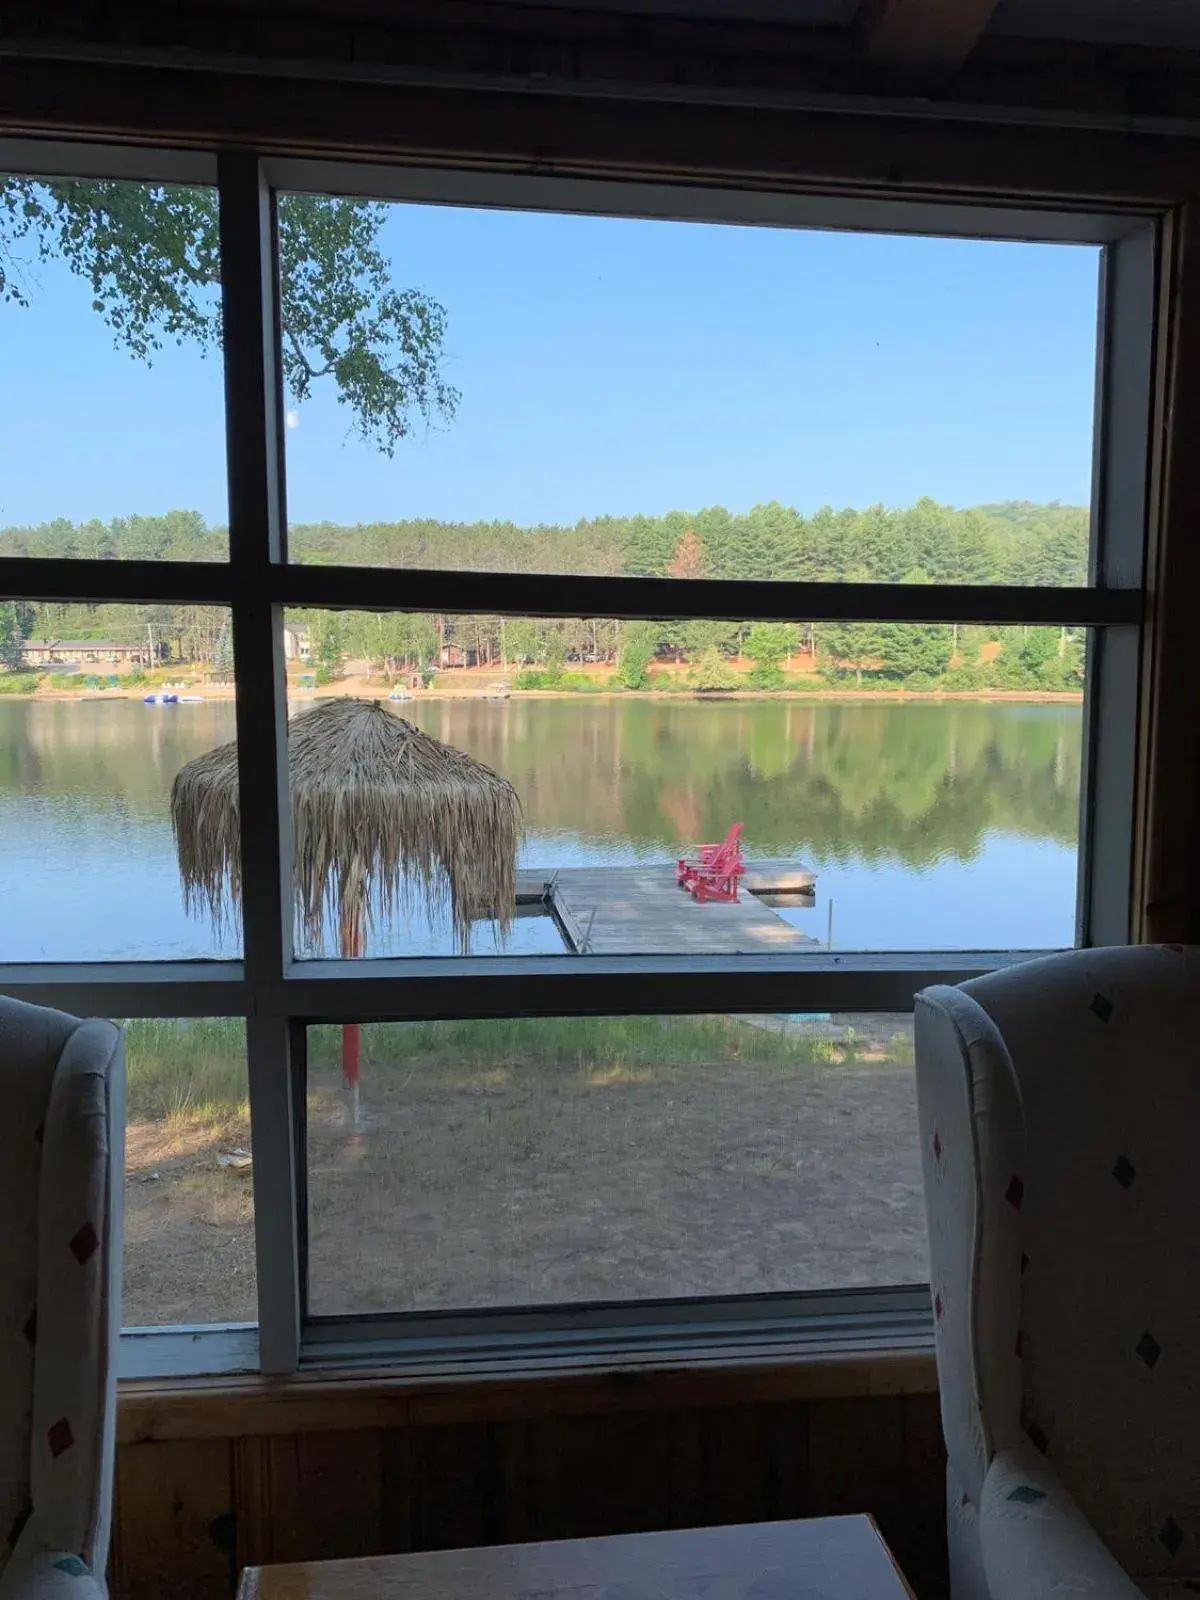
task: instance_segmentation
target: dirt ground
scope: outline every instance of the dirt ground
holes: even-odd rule
[[[880,1058],[797,1066],[737,1063],[625,1069],[425,1077],[387,1064],[367,1064],[363,1079],[361,1123],[350,1124],[336,1070],[310,1081],[309,1152],[310,1306],[317,1315],[809,1289],[923,1281],[927,1271],[912,1068]],[[217,1153],[249,1144],[248,1129],[234,1123],[182,1132],[144,1122],[128,1130],[126,1324],[254,1319],[255,1313],[250,1169],[217,1165]]]
[[[228,1122],[219,1127],[203,1124],[183,1129],[173,1121],[133,1121],[127,1127],[124,1246],[123,1321],[126,1326],[257,1320],[251,1169],[225,1168],[217,1164],[217,1153],[249,1146],[249,1123]]]

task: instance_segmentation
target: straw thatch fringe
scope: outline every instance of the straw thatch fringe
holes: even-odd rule
[[[507,933],[515,905],[516,858],[522,830],[519,799],[509,782],[471,757],[430,736],[376,702],[336,698],[295,718],[288,727],[296,904],[306,938],[319,948],[327,928],[337,930],[343,955],[360,952],[374,910],[389,913],[412,906],[415,888],[430,909],[447,902],[459,948],[467,950],[472,919],[495,918]],[[223,919],[227,893],[240,897],[241,871],[236,745],[229,743],[192,762],[177,775],[172,789],[171,810],[187,906]]]

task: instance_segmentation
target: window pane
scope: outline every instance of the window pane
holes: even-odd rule
[[[1087,575],[1099,251],[1087,248],[354,201],[285,194],[279,206],[292,559],[507,572],[775,579],[1085,584]],[[344,247],[330,285],[330,232]]]
[[[118,605],[28,604],[0,601],[0,906],[0,961],[171,959],[236,955],[240,949],[240,911],[228,898],[215,922],[205,905],[185,906],[177,845],[172,833],[171,788],[181,768],[235,735],[229,614],[216,608]],[[225,814],[216,794],[210,824]],[[213,844],[208,836],[197,843],[202,852]]]
[[[442,763],[467,759],[466,790],[496,774],[510,783],[520,806],[515,916],[506,935],[492,899],[470,908],[469,928],[456,926],[448,873],[434,868],[427,885],[417,869],[424,833],[411,813],[397,826],[415,861],[392,910],[370,896],[360,947],[372,955],[452,954],[466,943],[472,953],[682,954],[845,949],[1042,948],[1074,943],[1086,634],[1056,629],[860,624],[637,623],[309,611],[291,615],[286,633],[294,735],[305,713],[348,697],[378,703],[440,743]],[[677,887],[677,866],[741,825],[738,902],[692,896]],[[384,803],[395,781],[386,761],[371,774],[344,749],[335,764],[319,761],[326,811],[349,792],[377,805],[375,840],[401,815]],[[476,823],[469,805],[459,812],[451,845],[484,860],[495,847],[490,812]],[[415,780],[413,803],[434,829],[449,818],[438,782]],[[317,937],[299,929],[303,954],[351,954],[331,914]],[[330,840],[311,812],[295,836]],[[356,844],[369,835],[343,813],[343,839]]]
[[[123,1322],[128,1327],[257,1320],[251,1151],[244,1023],[231,1019],[128,1019],[126,1023],[127,1112]]]
[[[0,174],[0,346],[5,351],[0,394],[0,436],[4,442],[3,494],[0,498],[0,555],[118,559],[217,560],[227,556],[223,386],[220,352],[219,250],[216,190],[101,180],[37,180]]]
[[[605,1018],[370,1025],[360,1031],[318,1026],[308,1030],[309,1305],[317,1315],[739,1294],[922,1282],[927,1276],[910,1016]],[[359,1089],[347,1090],[345,1062],[359,1051]]]

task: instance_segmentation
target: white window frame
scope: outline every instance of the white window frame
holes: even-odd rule
[[[1132,852],[1161,219],[1153,210],[1034,209],[966,201],[912,200],[364,165],[13,140],[0,141],[0,172],[217,184],[220,198],[230,550],[222,565],[0,558],[0,598],[205,603],[229,607],[233,621],[243,841],[243,960],[226,962],[0,964],[0,992],[81,1013],[158,1017],[225,1016],[245,1019],[253,1137],[259,1322],[254,1326],[129,1330],[122,1345],[128,1375],[373,1364],[426,1372],[731,1357],[764,1353],[927,1348],[932,1336],[927,1286],[462,1314],[312,1319],[305,1314],[304,1044],[307,1024],[479,1017],[823,1011],[911,1012],[914,993],[930,983],[957,982],[1041,951],[981,951],[682,958],[557,956],[298,961],[293,950],[282,613],[290,606],[643,618],[766,620],[872,620],[1057,624],[1090,628],[1077,930],[1079,944],[1124,943],[1131,937]],[[1084,589],[560,577],[287,564],[280,349],[275,305],[274,194],[282,189],[490,207],[1098,245],[1102,247],[1091,586]]]

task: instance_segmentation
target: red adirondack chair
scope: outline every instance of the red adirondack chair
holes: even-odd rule
[[[677,885],[689,891],[697,900],[738,901],[738,881],[745,871],[740,848],[740,839],[745,825],[737,821],[721,843],[700,845],[698,855],[677,859]]]

